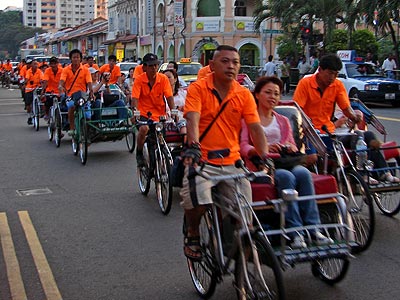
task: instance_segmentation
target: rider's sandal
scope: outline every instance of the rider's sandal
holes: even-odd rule
[[[202,254],[200,248],[200,237],[198,236],[189,237],[185,236],[184,241],[184,255],[188,258],[195,261],[198,261],[202,259]]]
[[[367,184],[372,185],[378,185],[379,183],[380,182],[372,177],[366,176],[364,176],[364,180]]]
[[[387,173],[383,175],[381,179],[385,181],[387,181],[391,183],[399,183],[400,181],[400,179],[399,178],[394,176],[390,173]]]

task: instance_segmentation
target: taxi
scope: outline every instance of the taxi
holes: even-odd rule
[[[198,62],[192,62],[190,58],[182,58],[178,63],[177,61],[178,67],[178,76],[182,79],[188,84],[197,80],[197,75],[199,71],[202,67],[202,64]],[[162,64],[161,64],[158,71],[160,72],[163,71],[167,69],[168,63],[164,63]]]
[[[370,63],[364,62],[362,58],[356,56],[355,50],[341,50],[337,52],[342,61],[343,66],[338,75],[338,79],[343,83],[350,98],[359,98],[362,102],[389,103],[396,107],[400,107],[400,81],[382,76],[376,70],[374,65]]]

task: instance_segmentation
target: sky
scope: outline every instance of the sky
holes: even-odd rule
[[[14,6],[22,8],[23,6],[23,0],[11,0],[13,1],[7,0],[0,0],[0,10],[4,10],[6,7],[10,6]]]

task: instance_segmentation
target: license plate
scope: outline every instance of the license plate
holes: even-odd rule
[[[103,108],[102,111],[101,115],[104,116],[116,115],[117,114],[117,110],[114,108]]]
[[[385,99],[392,100],[396,99],[395,98],[395,93],[385,93]]]

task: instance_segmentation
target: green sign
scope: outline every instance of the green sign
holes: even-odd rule
[[[283,34],[284,32],[283,30],[269,29],[263,29],[263,33],[272,34]]]

